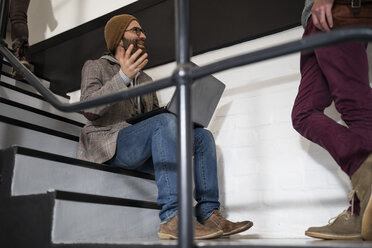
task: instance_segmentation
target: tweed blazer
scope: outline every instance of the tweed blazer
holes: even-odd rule
[[[125,120],[137,114],[136,102],[134,98],[123,101],[93,108],[86,110],[89,114],[95,116],[95,118],[89,118],[87,124],[82,128],[79,141],[77,156],[80,159],[98,163],[102,163],[109,160],[115,155],[118,132],[124,128],[130,126]],[[120,74],[120,64],[114,57],[106,55],[97,60],[90,60],[85,63],[82,70],[81,95],[81,100],[92,99],[101,96],[129,89],[124,82]],[[159,107],[158,100],[155,92],[141,96],[141,105],[145,113]],[[140,84],[152,82],[151,77],[141,71],[136,80],[136,84]]]

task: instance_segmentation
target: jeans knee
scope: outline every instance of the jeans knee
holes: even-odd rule
[[[154,117],[155,125],[157,125],[157,129],[162,129],[167,131],[177,133],[175,132],[177,129],[177,120],[176,116],[170,113],[163,113],[165,114],[161,114]]]
[[[208,130],[203,128],[198,128],[194,129],[195,142],[199,141],[198,140],[203,143],[206,143],[210,145],[214,145],[214,143],[215,143],[213,134]]]

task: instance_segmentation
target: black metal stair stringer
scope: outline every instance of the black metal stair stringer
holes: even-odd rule
[[[136,200],[125,198],[112,197],[96,195],[91,194],[71,192],[59,190],[55,190],[55,198],[59,200],[74,201],[89,203],[101,204],[110,205],[120,206],[133,207],[153,209],[159,210],[162,208],[155,202]]]
[[[51,230],[53,218],[53,210],[55,202],[55,193],[50,193],[46,194],[42,194],[2,198],[0,206],[0,241],[1,247],[24,248],[48,248],[51,244]]]

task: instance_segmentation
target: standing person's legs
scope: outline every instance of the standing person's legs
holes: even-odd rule
[[[369,201],[370,197],[372,177],[372,164],[371,159],[366,160],[372,149],[372,97],[368,79],[368,68],[364,44],[358,43],[343,44],[317,50],[313,52],[301,54],[301,73],[302,77],[298,95],[295,102],[292,114],[294,128],[306,138],[320,145],[328,151],[344,171],[351,177],[355,194],[351,210],[342,213],[330,224],[326,226],[309,228],[306,234],[313,237],[331,239],[347,239],[360,238],[362,217]],[[326,116],[322,111],[333,101],[348,127],[344,127]],[[319,32],[313,25],[310,17],[304,36]],[[372,222],[363,217],[366,227]],[[370,233],[372,228],[364,228],[365,232]],[[360,173],[364,176],[355,176]]]
[[[341,115],[342,120],[346,123],[347,127],[340,132],[333,133],[336,137],[331,141],[334,148],[333,155],[337,158],[337,162],[346,173],[350,176],[357,170],[362,163],[372,151],[372,90],[369,84],[368,71],[368,61],[366,51],[366,47],[364,43],[347,43],[325,48],[319,49],[315,52],[321,69],[327,80],[330,92],[336,108]]]
[[[368,64],[364,44],[343,44],[316,50],[315,52],[305,53],[301,54],[301,73],[302,77],[298,95],[295,102],[292,114],[293,126],[301,135],[318,144],[327,150],[346,173],[350,176],[356,171],[372,150],[372,94],[368,79]],[[344,127],[328,117],[323,112],[325,108],[331,104],[332,100],[348,127]],[[314,26],[310,17],[304,36],[316,33],[318,32]]]
[[[330,146],[335,147],[334,156],[341,167],[351,178],[354,193],[352,207],[355,213],[362,222],[361,231],[363,239],[372,239],[372,202],[371,198],[372,174],[372,90],[369,84],[368,71],[368,63],[366,51],[366,47],[364,43],[348,43],[334,46],[330,49],[323,48],[316,51],[316,55],[320,66],[327,80],[332,97],[336,108],[341,115],[342,120],[346,123],[347,127],[343,132],[333,134],[337,137],[329,142],[336,142]]]
[[[29,54],[29,45],[28,41],[29,37],[29,32],[27,22],[27,11],[29,6],[30,0],[11,0],[10,5],[10,11],[11,31],[12,47],[15,52],[17,58],[22,61],[30,61]]]

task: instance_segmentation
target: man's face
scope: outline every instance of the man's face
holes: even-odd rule
[[[144,44],[146,37],[146,35],[138,30],[142,30],[141,27],[137,21],[132,21],[128,26],[126,30],[122,39],[122,45],[126,51],[131,43],[132,45],[133,43],[134,47],[132,53],[136,52],[139,48],[140,49],[142,50],[142,54],[147,52],[146,51]],[[138,34],[137,32],[139,32],[139,36]]]
[[[138,49],[142,49],[142,54],[145,53],[146,53],[146,49],[144,45],[140,46],[139,46],[138,42],[140,41],[137,39],[130,39],[130,40],[123,37],[122,40],[124,49],[127,50],[129,48],[130,44],[133,44],[134,46],[132,52],[132,54],[136,52]]]

